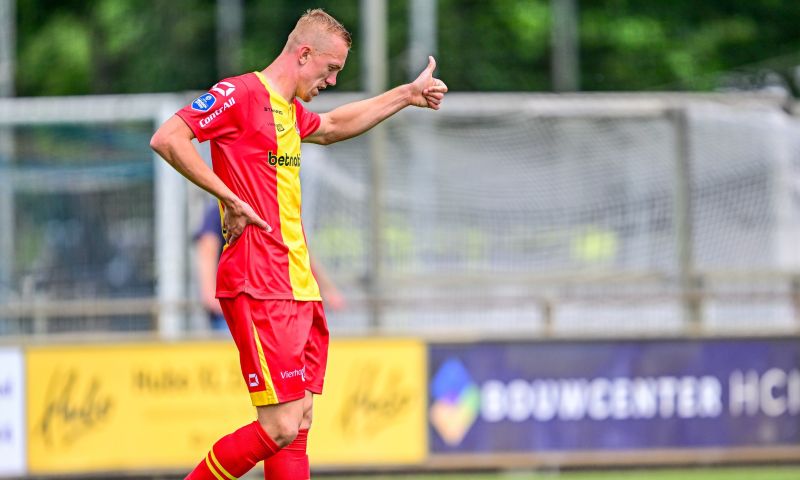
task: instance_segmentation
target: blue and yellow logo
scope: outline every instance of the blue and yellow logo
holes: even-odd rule
[[[215,103],[216,99],[212,94],[206,93],[195,99],[191,104],[192,109],[198,111],[205,112],[209,110]]]
[[[464,366],[458,359],[451,358],[442,365],[431,382],[431,394],[433,401],[429,413],[431,424],[447,445],[454,446],[459,445],[476,420],[480,409],[480,391]]]

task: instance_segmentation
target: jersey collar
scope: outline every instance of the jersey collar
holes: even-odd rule
[[[254,71],[254,73],[263,85],[269,94],[270,98],[274,98],[285,104],[290,107],[291,103],[287,100],[279,93],[273,89],[266,78],[262,73],[258,71]]]

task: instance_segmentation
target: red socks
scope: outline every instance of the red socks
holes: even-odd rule
[[[307,443],[308,429],[301,429],[293,442],[274,455],[264,461],[264,476],[265,480],[305,480],[310,479],[309,459],[307,455]]]
[[[187,476],[185,480],[226,480],[242,476],[260,461],[275,455],[280,449],[274,442],[263,430],[258,422],[253,422],[222,438],[215,443],[203,461]],[[309,478],[307,476],[294,478]]]

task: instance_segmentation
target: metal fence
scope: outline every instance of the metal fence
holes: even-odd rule
[[[346,295],[347,309],[327,312],[332,328],[340,333],[556,336],[743,334],[798,332],[800,320],[800,123],[784,110],[784,98],[737,94],[691,95],[587,95],[451,94],[443,111],[403,111],[367,135],[329,147],[305,146],[303,156],[304,219],[312,251]],[[0,224],[13,226],[0,233],[0,334],[10,337],[61,333],[156,332],[168,339],[207,331],[197,296],[191,236],[208,195],[191,186],[148,149],[148,138],[155,127],[193,97],[186,94],[0,100],[0,199]],[[358,96],[329,94],[309,105],[322,112]]]

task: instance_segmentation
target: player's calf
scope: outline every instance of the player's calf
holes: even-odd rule
[[[216,442],[206,456],[186,478],[186,480],[217,480],[223,478],[237,478],[245,474],[258,462],[269,458],[277,453],[280,447],[269,437],[257,422],[253,422],[222,438]]]

